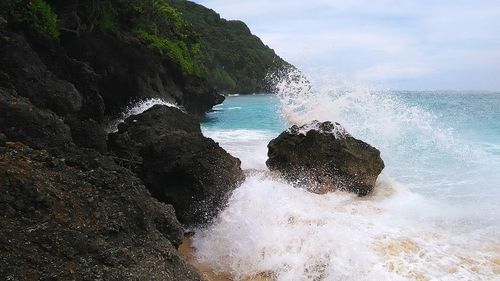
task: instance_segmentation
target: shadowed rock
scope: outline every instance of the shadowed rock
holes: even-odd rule
[[[380,156],[379,150],[362,141],[352,137],[337,123],[314,121],[301,127],[294,126],[269,143],[268,159],[266,163],[270,170],[280,171],[287,179],[300,185],[307,185],[312,192],[323,193],[336,190],[344,190],[354,192],[362,196],[366,195],[372,191],[378,176],[384,168],[384,163]]]
[[[121,158],[137,165],[134,169],[142,179],[154,197],[162,201],[173,205],[180,221],[185,224],[190,225],[207,222],[216,215],[218,211],[225,203],[231,191],[235,189],[244,178],[239,159],[233,157],[212,140],[203,136],[199,127],[198,118],[186,114],[178,109],[161,105],[157,105],[141,114],[127,118],[124,123],[118,126],[119,131],[109,136],[109,148]]]
[[[31,104],[26,98],[18,96],[15,91],[0,88],[0,128],[9,140],[16,141],[22,141],[35,148],[58,149],[72,141],[71,134],[69,127],[64,123],[62,119],[51,111],[40,109]]]
[[[0,156],[0,206],[2,225],[0,229],[0,275],[7,280],[177,280],[181,281],[204,280],[202,276],[178,255],[176,248],[181,242],[183,231],[175,216],[173,208],[152,198],[140,180],[131,172],[115,164],[112,160],[93,151],[76,149],[56,157],[44,151],[34,150],[24,145],[10,143]]]

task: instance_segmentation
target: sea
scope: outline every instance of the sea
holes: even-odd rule
[[[216,273],[234,280],[318,281],[354,280],[358,281],[399,280],[500,280],[500,92],[470,91],[383,91],[361,86],[352,86],[335,90],[315,90],[309,83],[293,80],[278,81],[275,94],[232,95],[206,115],[201,125],[205,136],[212,138],[231,154],[241,160],[247,179],[232,193],[227,205],[213,222],[195,229],[191,241],[197,261]],[[379,149],[386,166],[378,179],[374,192],[365,198],[341,191],[320,195],[307,192],[307,187],[292,185],[267,169],[267,143],[294,124],[301,125],[313,120],[338,122],[354,137],[369,143]],[[117,123],[131,115],[140,113],[156,104],[179,107],[162,99],[150,99],[131,105],[108,131],[115,131]]]
[[[248,280],[262,275],[270,280],[290,281],[316,280],[500,280],[500,93],[479,91],[381,91],[359,86],[335,91],[289,90],[276,94],[232,95],[206,115],[202,124],[203,133],[216,141],[231,154],[240,159],[248,177],[233,193],[226,207],[212,223],[196,230],[192,240],[196,258],[217,272],[229,275],[235,280]],[[369,143],[379,149],[387,167],[379,177],[374,193],[366,197],[340,192],[320,195],[307,192],[305,187],[293,186],[267,170],[267,143],[293,124],[304,124],[313,120],[338,122],[354,137]]]

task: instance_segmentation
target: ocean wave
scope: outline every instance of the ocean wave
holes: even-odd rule
[[[142,113],[156,105],[163,105],[180,109],[182,108],[174,103],[173,103],[160,98],[149,98],[151,99],[146,99],[135,102],[126,107],[124,111],[120,115],[120,117],[110,122],[106,131],[109,133],[113,133],[118,131],[118,125],[123,122],[129,117],[133,115],[137,115]]]
[[[277,280],[461,280],[492,280],[500,270],[500,258],[497,251],[500,247],[499,241],[489,233],[477,232],[460,235],[450,229],[450,215],[455,209],[440,203],[430,201],[401,187],[391,179],[382,179],[378,185],[379,193],[367,198],[360,198],[348,193],[333,193],[325,195],[313,194],[299,188],[294,188],[285,182],[264,173],[257,173],[247,179],[245,183],[233,193],[226,210],[222,212],[214,224],[205,229],[198,230],[192,240],[198,260],[207,264],[216,271],[230,274],[236,280],[264,273],[270,274]],[[478,236],[471,241],[471,235]]]

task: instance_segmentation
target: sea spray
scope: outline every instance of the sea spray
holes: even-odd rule
[[[253,169],[262,170],[267,170],[265,163],[267,159],[267,145],[274,136],[272,132],[264,130],[256,130],[240,129],[210,130],[203,127],[203,132],[205,136],[214,139],[223,144],[224,148],[232,155],[238,158],[242,161],[241,167],[245,170]]]
[[[197,257],[202,262],[209,264],[214,270],[231,274],[236,280],[261,273],[272,272],[276,280],[425,280],[445,276],[444,280],[489,280],[496,271],[494,247],[498,247],[494,240],[484,235],[476,234],[478,240],[467,241],[465,237],[457,236],[445,229],[436,227],[451,212],[447,208],[400,188],[396,185],[384,186],[388,182],[380,182],[378,189],[392,188],[389,198],[383,193],[364,200],[347,193],[334,193],[326,195],[316,195],[302,189],[292,188],[285,182],[271,178],[263,174],[254,174],[231,197],[228,207],[209,228],[198,231],[193,239]],[[478,247],[486,251],[478,253],[474,252]]]
[[[171,102],[165,100],[161,98],[151,98],[149,99],[145,99],[132,103],[128,106],[125,109],[120,115],[120,117],[110,122],[107,128],[107,133],[112,133],[118,131],[118,125],[123,122],[129,117],[133,115],[137,115],[142,113],[147,110],[156,105],[162,105],[171,107],[180,108],[179,106]]]
[[[240,158],[246,168],[256,169],[238,189],[233,193],[228,205],[211,226],[198,230],[193,238],[197,258],[217,271],[231,274],[235,280],[263,273],[277,280],[494,280],[500,275],[500,211],[496,202],[500,196],[498,188],[500,180],[496,171],[500,166],[499,156],[481,148],[490,146],[478,146],[449,122],[443,124],[443,118],[435,108],[443,105],[443,97],[437,92],[432,105],[414,102],[422,99],[396,92],[376,91],[357,86],[335,91],[315,90],[307,80],[295,80],[276,84],[282,88],[273,98],[255,97],[255,102],[243,97],[230,98],[214,113],[216,121],[204,126],[204,132]],[[281,120],[283,127],[315,120],[340,122],[350,134],[380,148],[387,165],[386,171],[379,179],[374,194],[366,198],[360,198],[344,193],[317,195],[292,186],[275,175],[265,172],[265,143],[282,131],[279,126],[264,122],[270,119]],[[275,119],[273,108],[264,102],[274,101],[282,114]],[[450,114],[464,114],[460,108],[450,107]],[[250,103],[257,114],[251,115],[246,108]],[[500,105],[500,99],[492,99],[485,102]],[[240,110],[225,110],[225,106],[243,108]],[[484,104],[474,103],[476,111]],[[261,108],[267,109],[267,115],[262,115]],[[262,99],[261,107],[255,106]],[[466,101],[470,105],[475,99]],[[286,85],[296,83],[290,88]]]

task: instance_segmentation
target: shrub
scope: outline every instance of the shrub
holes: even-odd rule
[[[144,30],[139,29],[135,31],[137,36],[148,44],[148,47],[157,50],[162,55],[166,56],[179,64],[184,72],[190,74],[195,74],[199,75],[201,71],[201,66],[200,59],[201,53],[199,44],[194,44],[190,47],[184,42],[180,40],[168,39],[158,35],[151,34]]]
[[[49,4],[42,0],[33,0],[29,1],[17,0],[11,0],[9,10],[11,16],[18,22],[27,24],[33,27],[37,32],[47,34],[56,39],[59,35],[57,28],[57,16]]]

